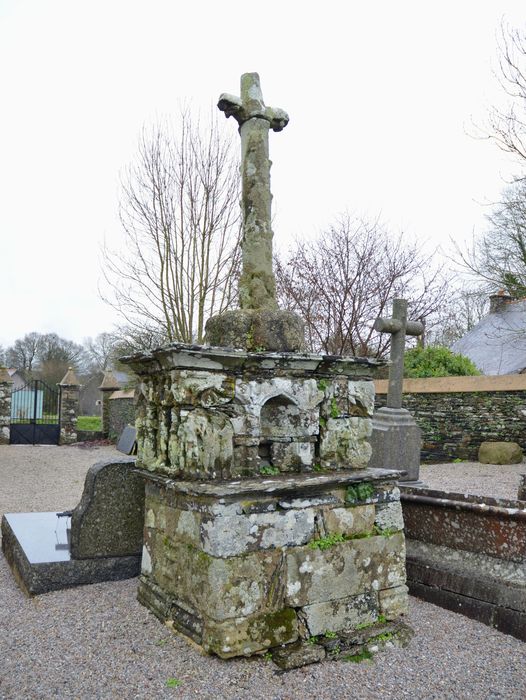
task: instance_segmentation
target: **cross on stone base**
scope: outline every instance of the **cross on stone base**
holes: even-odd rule
[[[424,486],[419,479],[421,440],[421,431],[408,411],[402,407],[405,341],[406,335],[419,336],[424,332],[424,326],[419,321],[407,321],[407,301],[403,299],[393,299],[393,314],[391,318],[378,318],[374,324],[375,330],[392,334],[387,402],[386,406],[376,411],[373,417],[373,432],[371,437],[372,455],[368,467],[398,469],[407,471],[407,476],[399,480],[405,484],[413,486]]]
[[[295,313],[280,310],[277,305],[275,276],[273,270],[271,212],[270,167],[268,134],[270,129],[276,132],[282,131],[288,123],[289,117],[283,109],[267,107],[264,103],[258,73],[246,73],[241,76],[240,97],[224,93],[219,97],[218,108],[228,117],[234,117],[238,124],[241,138],[242,217],[243,221],[242,256],[242,272],[239,282],[239,299],[240,309],[223,313],[208,320],[206,327],[206,339],[209,344],[227,347],[241,348],[251,351],[265,350],[288,352],[302,350],[304,343],[304,332],[302,320]]]

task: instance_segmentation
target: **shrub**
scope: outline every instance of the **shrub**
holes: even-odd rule
[[[463,355],[454,353],[446,347],[436,346],[432,346],[424,348],[418,347],[406,352],[404,358],[404,375],[409,378],[441,377],[450,376],[469,376],[480,375],[481,373],[470,359]]]

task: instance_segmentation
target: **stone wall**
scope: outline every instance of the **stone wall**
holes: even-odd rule
[[[0,368],[0,444],[9,444],[10,436],[11,404],[11,395],[13,383],[7,372],[4,368]]]
[[[526,450],[526,375],[508,375],[499,377],[491,376],[435,378],[404,381],[403,407],[409,410],[422,432],[422,463],[451,461],[457,459],[477,461],[479,444],[484,441],[515,441]],[[376,409],[386,404],[387,381],[376,381]]]
[[[122,432],[127,425],[135,425],[135,413],[134,390],[125,391],[125,390],[114,391],[110,396],[107,403],[108,409],[108,438],[116,440],[119,438]]]
[[[71,385],[61,385],[60,418],[60,444],[71,444],[77,442],[77,418],[79,407],[79,386]]]

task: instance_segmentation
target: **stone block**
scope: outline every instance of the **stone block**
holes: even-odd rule
[[[296,612],[290,608],[279,610],[280,611],[218,622],[211,620],[206,620],[203,632],[203,646],[206,651],[214,653],[225,659],[242,655],[248,656],[256,652],[262,651],[277,646],[295,642],[298,638],[298,622]]]
[[[280,605],[283,598],[282,565],[282,555],[280,551],[261,551],[227,559],[215,558],[197,548],[157,535],[150,547],[152,563],[151,575],[158,586],[182,605],[192,610],[205,611],[209,618],[220,621],[249,615],[274,609]]]
[[[233,428],[229,417],[221,412],[207,413],[202,409],[197,408],[185,415],[181,411],[181,421],[177,431],[177,439],[170,445],[170,458],[172,465],[180,469],[191,478],[219,478],[221,474],[226,477],[229,475],[233,456]]]
[[[372,592],[344,598],[317,603],[305,606],[302,611],[310,635],[322,635],[328,631],[333,632],[352,629],[361,624],[372,624],[378,619],[378,599],[376,593]]]
[[[260,461],[258,454],[258,445],[235,445],[233,449],[233,462],[231,468],[231,474],[232,478],[237,478],[257,475]]]
[[[124,459],[94,464],[88,471],[82,497],[71,518],[71,556],[76,559],[98,557],[121,556],[139,554],[142,548],[144,515],[144,479],[132,471],[135,465],[135,459]]]
[[[364,533],[371,532],[375,521],[375,506],[371,504],[361,506],[342,508],[324,509],[323,514],[326,533],[336,533],[351,536],[360,533]]]
[[[346,417],[328,419],[320,437],[320,459],[322,467],[330,469],[357,469],[366,468],[371,454],[371,447],[368,441],[372,427],[371,420],[366,418]]]
[[[342,490],[334,493],[330,493],[319,496],[301,498],[281,499],[278,502],[279,507],[285,509],[293,508],[298,509],[329,505],[344,505],[345,491],[343,488]]]
[[[348,395],[351,406],[355,406],[362,411],[365,416],[372,417],[374,411],[375,399],[375,387],[373,382],[369,381],[351,381],[348,382]]]
[[[478,453],[478,462],[486,464],[514,464],[521,463],[523,458],[523,453],[521,448],[516,442],[494,442],[488,441],[481,443]]]
[[[404,525],[402,507],[400,501],[394,501],[387,503],[380,503],[376,505],[375,525],[382,530],[404,530]]]
[[[174,403],[183,405],[208,407],[225,405],[232,402],[234,397],[234,378],[223,373],[200,371],[182,370],[172,373],[170,391]]]
[[[254,513],[242,516],[231,516],[215,518],[204,522],[201,527],[201,534],[203,550],[210,555],[217,557],[230,557],[261,549],[303,545],[314,537],[314,509],[292,509],[287,511],[278,511],[263,513]]]
[[[326,657],[326,650],[321,646],[300,641],[290,645],[279,647],[276,649],[272,650],[272,659],[275,664],[283,670],[289,670],[320,662]]]
[[[375,591],[404,584],[405,580],[405,547],[403,533],[397,533],[389,537],[374,536],[351,540],[336,544],[324,550],[313,548],[309,545],[288,550],[286,554],[287,568],[286,604],[297,607],[330,600],[335,600],[371,590]]]
[[[301,470],[312,465],[314,456],[314,445],[309,442],[291,442],[287,443],[279,442],[275,442],[270,444],[270,460],[273,466],[283,471],[296,471]]]
[[[198,512],[190,510],[183,510],[176,508],[171,508],[167,507],[165,511],[164,524],[164,531],[166,535],[178,541],[196,546],[199,546],[201,542],[201,528],[202,514]]]
[[[379,606],[379,612],[388,620],[394,620],[400,616],[408,613],[408,589],[406,585],[402,585],[394,588],[385,589],[378,592]]]

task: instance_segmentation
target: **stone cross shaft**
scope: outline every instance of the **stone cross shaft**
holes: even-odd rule
[[[243,239],[242,245],[243,269],[239,284],[240,307],[244,309],[277,309],[275,283],[272,262],[272,249],[270,168],[268,134],[270,127],[275,131],[280,131],[289,123],[288,115],[282,109],[266,107],[263,100],[258,73],[246,73],[241,76],[241,98],[224,93],[219,97],[218,107],[228,117],[232,116],[238,121],[241,140],[241,156]]]
[[[390,356],[391,363],[389,373],[387,404],[388,408],[400,409],[402,405],[402,400],[404,365],[405,335],[418,336],[424,332],[424,326],[420,321],[407,321],[407,300],[401,299],[393,299],[393,317],[388,319],[378,317],[374,324],[374,329],[379,332],[392,333]]]

